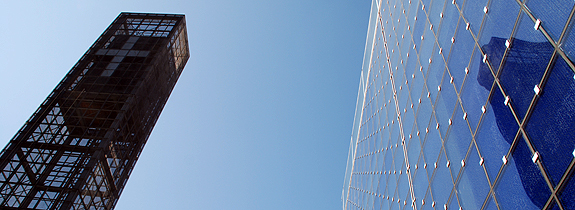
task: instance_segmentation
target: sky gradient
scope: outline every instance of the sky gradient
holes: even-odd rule
[[[371,1],[307,1],[303,0],[285,1],[121,1],[103,1],[61,1],[57,3],[34,1],[6,1],[0,9],[0,80],[0,147],[4,147],[75,63],[121,11],[169,13],[181,13],[186,15],[190,54],[190,58],[143,151],[115,209],[341,209],[340,199],[355,108]]]

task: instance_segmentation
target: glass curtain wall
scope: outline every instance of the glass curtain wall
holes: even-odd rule
[[[537,1],[529,0],[373,0],[354,124],[342,197],[343,209],[575,209],[575,179],[571,178],[575,169],[575,66],[571,59],[575,59],[574,0]]]

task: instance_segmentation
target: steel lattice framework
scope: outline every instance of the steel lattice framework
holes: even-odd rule
[[[17,133],[0,154],[0,209],[113,209],[142,150],[189,56],[185,19],[185,15],[126,13],[121,13],[62,80],[27,122]]]

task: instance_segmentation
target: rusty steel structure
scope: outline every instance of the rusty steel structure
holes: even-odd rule
[[[121,13],[88,50],[64,78],[2,151],[0,155],[0,209],[113,209],[148,138],[167,100],[189,57],[189,52],[185,19],[185,15],[163,14]]]

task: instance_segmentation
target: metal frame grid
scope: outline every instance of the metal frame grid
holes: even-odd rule
[[[38,109],[8,144],[0,155],[0,205],[2,209],[113,209],[164,105],[168,98],[189,56],[184,15],[127,13],[121,13],[64,78]]]
[[[571,107],[575,106],[575,72],[572,28],[575,9],[573,1],[560,1],[544,2],[511,0],[505,1],[481,0],[409,0],[385,1],[374,1],[359,92],[355,126],[350,149],[348,168],[352,173],[345,178],[343,196],[343,209],[530,209],[575,209],[575,180],[571,179],[575,163],[573,120]]]

